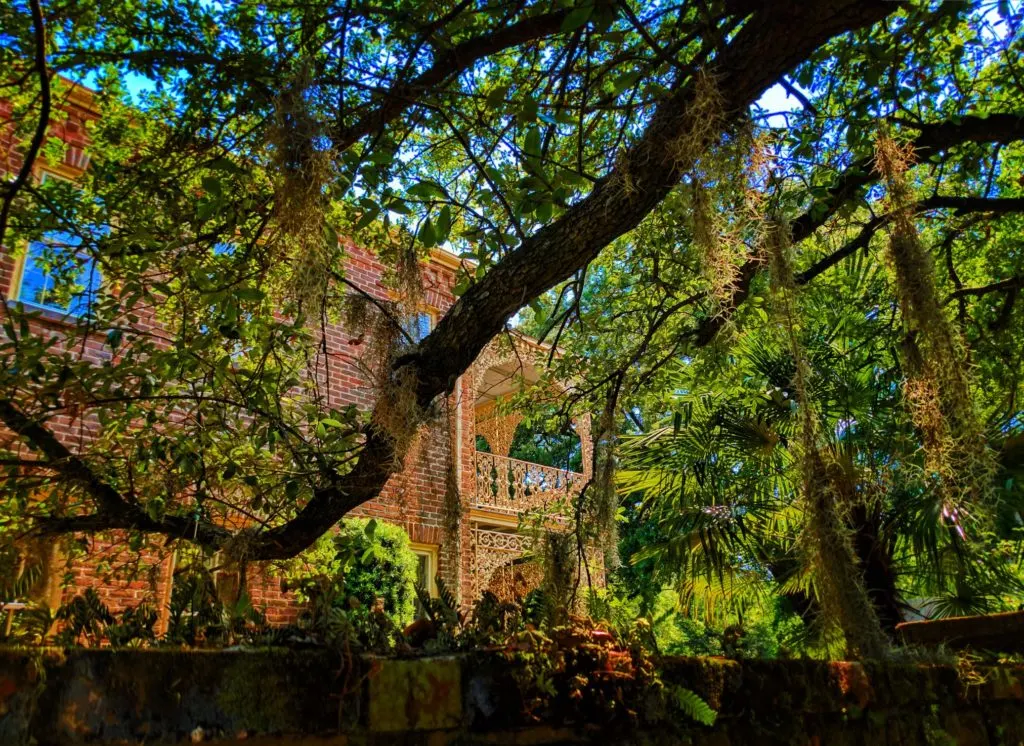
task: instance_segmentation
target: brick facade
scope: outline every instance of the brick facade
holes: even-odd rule
[[[472,374],[461,377],[448,401],[448,416],[421,429],[405,457],[404,469],[393,476],[380,496],[353,511],[352,515],[373,517],[405,527],[412,541],[436,550],[438,575],[465,600],[475,592],[471,497],[474,493],[476,440],[475,423],[476,385]],[[145,601],[167,608],[175,561],[174,548],[162,537],[151,537],[143,548],[128,549],[124,534],[114,532],[66,540],[78,549],[64,553],[71,583],[64,590],[64,600],[88,586],[94,587],[113,611]],[[371,406],[373,393],[358,360],[366,345],[339,323],[324,327],[325,345],[311,372],[323,386],[330,407],[354,404],[365,410]],[[87,166],[86,126],[95,117],[87,90],[75,89],[59,110],[51,130],[69,143],[64,163],[44,168],[73,179]],[[270,622],[280,624],[295,620],[300,606],[270,571],[257,567],[247,570],[247,589],[255,606],[265,611]],[[452,256],[435,251],[431,260],[421,265],[425,304],[437,319],[453,304],[458,263]],[[348,245],[345,269],[346,278],[377,299],[388,300],[393,294],[385,283],[386,267],[374,254],[357,246]],[[48,423],[60,439],[74,449],[90,439],[93,426],[88,417],[72,412]],[[0,253],[0,286],[8,299],[17,299],[18,258],[6,250]],[[100,364],[111,359],[111,351],[101,334],[75,349],[89,361]],[[446,491],[453,475],[460,495],[459,522],[446,531]],[[63,321],[55,314],[33,322],[32,334],[60,335]],[[9,173],[21,166],[9,137],[0,141],[0,153],[7,154],[4,166]],[[0,102],[0,123],[9,114]],[[145,317],[136,326],[152,326]]]

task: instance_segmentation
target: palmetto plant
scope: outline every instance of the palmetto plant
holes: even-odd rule
[[[805,518],[796,501],[801,484],[796,393],[793,389],[794,363],[785,348],[752,335],[744,337],[712,371],[695,363],[680,364],[661,426],[624,438],[618,482],[628,508],[654,526],[655,540],[633,555],[632,562],[650,561],[662,582],[674,582],[684,603],[712,615],[734,612],[779,593],[808,621],[817,617],[816,577],[802,550],[801,534]],[[901,402],[900,373],[893,356],[878,344],[848,345],[839,335],[806,333],[806,344],[812,370],[808,399],[818,415],[821,448],[841,471],[845,497],[838,495],[865,584],[883,627],[890,632],[912,607],[936,616],[995,609],[1022,591],[1016,558],[993,526],[990,506],[975,505],[968,514],[951,512],[924,471],[919,443]],[[1004,489],[1003,512],[1020,495]]]

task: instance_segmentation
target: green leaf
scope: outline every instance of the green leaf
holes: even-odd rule
[[[676,703],[681,711],[692,719],[706,726],[712,726],[717,718],[717,714],[701,697],[691,690],[680,686],[675,686],[674,690]]]
[[[249,287],[240,289],[235,292],[235,299],[248,302],[256,302],[261,301],[266,297],[266,293],[262,289]]]
[[[498,86],[487,95],[486,102],[489,108],[495,108],[501,105],[505,102],[508,92],[508,86]]]
[[[222,194],[222,186],[219,178],[212,176],[204,176],[201,180],[203,190],[212,196],[219,198]]]
[[[409,193],[422,199],[428,200],[435,198],[446,198],[447,194],[444,188],[436,182],[429,180],[424,180],[417,183],[408,189]]]
[[[521,103],[517,117],[517,121],[521,124],[529,124],[537,121],[538,109],[538,102],[533,98],[529,96]]]
[[[529,128],[525,139],[524,150],[527,156],[538,157],[541,155],[541,142],[540,131],[538,127],[534,126]]]
[[[540,324],[545,322],[547,315],[546,310],[543,304],[539,298],[535,298],[529,302],[529,306],[536,315],[536,319]]]
[[[538,221],[545,223],[551,219],[553,208],[553,203],[549,201],[544,201],[538,205],[536,212],[536,217]]]
[[[239,166],[230,159],[225,157],[218,157],[208,164],[210,169],[237,175],[245,172]]]
[[[594,10],[594,3],[588,3],[573,9],[566,16],[561,26],[561,31],[565,32],[574,30],[582,26],[587,23],[593,14]]]
[[[337,245],[341,243],[341,238],[334,226],[329,223],[325,223],[323,230],[326,242],[330,245]]]
[[[440,210],[435,228],[435,235],[436,243],[441,244],[447,240],[451,230],[451,211],[449,205],[446,205]]]
[[[418,235],[418,239],[426,248],[430,248],[436,245],[437,241],[435,229],[431,220],[428,216],[422,223]]]
[[[379,209],[374,208],[374,209],[365,210],[353,227],[353,231],[357,232],[367,227],[376,220],[380,213]]]
[[[615,94],[618,94],[633,87],[642,76],[640,72],[632,72],[618,77],[613,83],[613,90]]]
[[[152,520],[157,521],[161,519],[164,509],[164,502],[162,498],[155,498],[146,502],[146,510],[148,515]]]

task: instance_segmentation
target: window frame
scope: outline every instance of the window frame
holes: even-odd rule
[[[438,564],[439,546],[435,545],[418,542],[410,542],[410,548],[417,557],[417,558],[426,557],[428,574],[427,579],[427,589],[428,593],[431,598],[438,598],[439,596],[436,580],[438,572]]]
[[[90,273],[95,272],[99,277],[94,289],[90,282],[86,284],[84,310],[80,312],[72,311],[71,305],[67,308],[37,302],[22,297],[27,266],[32,257],[33,245],[46,243],[45,233],[39,240],[27,242],[16,255],[8,295],[10,304],[21,304],[27,308],[66,322],[70,320],[88,320],[92,315],[96,296],[102,288],[104,280],[96,259],[81,249],[74,251],[75,255],[87,259],[83,269]],[[41,185],[48,179],[54,179],[73,184],[75,180],[49,169],[40,169],[37,181]]]
[[[413,344],[418,344],[435,330],[438,317],[436,310],[427,306],[420,306],[414,314],[403,318],[403,329],[409,336]],[[428,328],[426,334],[419,336],[419,320],[424,317],[428,320]]]

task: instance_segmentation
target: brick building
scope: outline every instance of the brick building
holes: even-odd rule
[[[380,496],[352,512],[403,526],[411,538],[424,580],[439,576],[467,603],[489,586],[497,571],[522,554],[524,540],[516,531],[519,513],[580,489],[590,472],[589,421],[576,422],[584,463],[583,474],[521,461],[508,456],[519,417],[499,413],[497,401],[535,380],[550,349],[511,332],[492,343],[458,381],[448,403],[450,417],[421,429],[406,455],[403,470],[393,476]],[[69,560],[56,542],[49,542],[43,551],[47,580],[37,594],[54,606],[87,585],[95,587],[112,610],[147,601],[166,608],[177,559],[173,543],[165,550],[154,544],[140,554],[126,549],[125,537],[115,532],[83,537],[88,551]],[[21,302],[39,312],[30,329],[33,335],[56,335],[82,311],[78,297],[53,298],[45,268],[39,260],[41,246],[5,247],[0,258],[0,286],[8,302]],[[34,177],[76,179],[89,167],[88,126],[97,116],[89,90],[73,86],[52,120],[51,131],[67,144],[63,163],[38,163]],[[373,395],[358,360],[358,341],[339,323],[323,329],[327,365],[310,373],[324,379],[332,406],[352,404],[367,409]],[[437,249],[421,267],[424,298],[420,314],[409,322],[414,335],[424,335],[452,304],[460,260]],[[274,575],[254,567],[245,575],[249,596],[274,624],[294,620],[299,606]],[[386,268],[370,251],[348,245],[345,276],[363,291],[383,301],[392,296],[384,281]],[[72,413],[48,422],[57,435],[72,447],[89,437],[87,424]],[[99,365],[112,356],[103,334],[81,346],[78,353]],[[10,174],[20,167],[18,152],[9,140],[0,145],[6,159],[0,169]],[[101,280],[93,273],[79,282],[87,290]],[[477,451],[478,437],[486,441],[490,452]],[[10,118],[0,102],[0,123]],[[133,567],[131,574],[118,571],[120,564]],[[454,478],[458,495],[452,499],[450,485]],[[61,588],[60,576],[74,579]],[[456,511],[445,499],[459,501]]]

